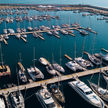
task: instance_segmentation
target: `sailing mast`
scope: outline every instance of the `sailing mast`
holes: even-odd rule
[[[1,56],[1,65],[3,66],[4,63],[3,60],[2,48],[1,44],[0,42],[0,46]]]
[[[33,49],[33,65],[35,68],[35,60],[36,62],[35,53],[35,46]]]

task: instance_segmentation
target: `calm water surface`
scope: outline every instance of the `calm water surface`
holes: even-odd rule
[[[45,39],[45,41],[38,39],[34,38],[32,35],[28,35],[27,39],[28,41],[29,42],[25,43],[21,40],[16,39],[13,35],[8,41],[8,45],[7,46],[2,43],[2,48],[3,52],[4,62],[10,66],[12,71],[12,76],[10,81],[13,82],[17,82],[15,76],[16,78],[16,66],[19,59],[19,53],[23,54],[22,55],[22,63],[24,64],[25,68],[30,67],[31,64],[32,66],[33,52],[33,47],[37,48],[36,49],[36,56],[37,62],[36,60],[36,65],[44,74],[46,79],[48,77],[47,73],[45,69],[38,61],[39,57],[44,57],[48,59],[51,63],[52,61],[52,57],[56,62],[60,63],[60,48],[61,50],[61,55],[62,61],[61,65],[65,68],[66,72],[66,74],[68,74],[72,73],[70,70],[65,67],[65,64],[68,60],[64,58],[64,54],[67,54],[73,58],[76,57],[82,56],[82,50],[85,39],[85,48],[84,48],[86,51],[91,53],[96,52],[100,52],[100,48],[104,48],[108,49],[108,32],[107,27],[108,29],[108,25],[105,21],[99,20],[97,22],[97,18],[102,16],[95,16],[97,15],[92,16],[82,17],[82,13],[74,13],[71,11],[60,11],[58,12],[47,12],[47,14],[60,16],[60,20],[57,21],[53,19],[50,22],[46,21],[40,21],[42,22],[37,21],[33,21],[32,25],[32,27],[34,23],[38,28],[40,25],[44,25],[49,26],[57,24],[59,25],[69,23],[71,24],[75,22],[78,22],[81,26],[86,27],[90,27],[98,33],[97,35],[93,34],[94,33],[89,33],[89,36],[81,36],[78,31],[74,31],[75,36],[77,37],[73,37],[69,35],[63,36],[65,35],[60,34],[61,39],[57,39],[57,38],[53,36],[48,36],[45,32],[43,35]],[[64,90],[64,93],[66,97],[66,103],[65,107],[68,108],[79,108],[79,106],[85,108],[93,108],[93,106],[92,106],[87,103],[75,92],[67,85],[66,81],[63,86]],[[40,104],[35,96],[33,96],[25,101],[26,103],[26,108],[37,108],[41,108]],[[17,23],[15,22],[12,24],[7,24],[7,28],[12,28],[16,31],[17,25],[16,27]],[[34,15],[34,14],[38,15],[45,14],[35,11],[29,11],[29,15]],[[26,97],[36,92],[37,89],[32,89],[34,90],[27,91],[27,95]],[[2,33],[5,24],[3,22],[0,26],[0,33]],[[81,80],[85,81],[87,84],[87,79],[91,78],[87,76],[88,77],[81,78]],[[96,76],[94,81],[97,82],[98,76]],[[25,23],[27,29],[28,24],[27,20]],[[76,55],[75,54],[75,41],[76,43]],[[23,25],[21,22],[20,27],[23,27]],[[8,82],[3,80],[3,83]],[[1,3],[5,3],[2,0]],[[38,3],[35,0],[34,3]],[[84,58],[88,58],[85,56],[84,54]],[[18,1],[17,3],[22,3]],[[43,1],[41,0],[40,4]],[[92,50],[93,48],[94,46],[94,50]],[[101,83],[104,84],[105,86],[105,83]],[[51,3],[51,2],[52,1],[48,2]],[[65,0],[64,3],[66,2]]]

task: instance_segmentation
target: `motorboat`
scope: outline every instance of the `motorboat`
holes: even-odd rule
[[[45,65],[45,66],[50,64],[45,58],[41,57],[39,60],[41,64]]]
[[[81,97],[86,101],[96,107],[101,108],[105,108],[103,100],[96,94],[83,82],[78,79],[77,81],[77,79],[74,81],[72,81],[68,83]]]
[[[17,92],[11,92],[8,97],[10,103],[12,107],[13,108],[25,108],[24,99],[22,93],[19,91],[15,91]]]
[[[56,70],[60,72],[64,73],[65,71],[63,67],[57,63],[53,63],[52,65],[54,68]]]
[[[46,86],[43,86],[39,91],[38,90],[36,94],[37,98],[41,104],[43,108],[58,108],[57,105],[54,100],[52,96],[51,95],[51,94],[48,90]]]

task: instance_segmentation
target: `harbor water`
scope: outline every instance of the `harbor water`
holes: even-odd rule
[[[16,69],[17,63],[19,60],[19,54],[20,52],[22,56],[22,64],[26,67],[24,68],[30,67],[33,63],[33,50],[34,46],[36,51],[35,53],[36,59],[36,66],[44,73],[45,77],[45,78],[49,78],[49,76],[46,71],[44,67],[38,61],[40,57],[44,57],[49,61],[52,63],[53,60],[60,64],[60,51],[61,53],[61,58],[62,60],[61,65],[65,68],[66,72],[65,74],[67,74],[74,73],[67,68],[66,69],[65,63],[69,61],[64,57],[64,54],[68,54],[71,58],[83,56],[82,55],[82,51],[86,51],[92,54],[93,53],[99,53],[101,48],[103,48],[108,49],[108,39],[107,41],[108,32],[107,27],[108,29],[108,23],[107,23],[103,20],[98,20],[96,19],[101,17],[100,15],[86,16],[87,17],[82,16],[82,13],[74,13],[71,11],[67,11],[45,12],[47,13],[30,10],[28,10],[28,14],[29,16],[36,15],[48,14],[53,16],[55,15],[60,17],[60,19],[59,20],[51,19],[51,21],[45,21],[47,20],[39,21],[33,21],[31,25],[32,27],[34,26],[38,27],[42,25],[49,26],[53,25],[70,24],[77,22],[78,23],[83,27],[90,27],[99,34],[96,34],[98,35],[89,32],[89,36],[82,36],[78,31],[74,31],[75,37],[74,37],[70,35],[64,35],[60,33],[59,32],[60,39],[57,38],[53,36],[50,36],[45,33],[43,33],[43,38],[44,36],[45,40],[42,40],[38,38],[34,38],[30,33],[27,38],[27,43],[24,43],[22,39],[18,39],[14,36],[10,36],[10,38],[8,41],[8,46],[3,43],[2,44],[2,50],[4,62],[10,66],[12,73],[12,74],[11,78],[7,78],[7,80],[3,79],[1,79],[2,83],[0,85],[3,85],[8,82],[12,82],[17,83],[16,76]],[[63,87],[64,92],[66,100],[66,103],[65,108],[80,108],[78,107],[87,108],[93,108],[93,106],[92,106],[86,102],[73,90],[67,85],[67,82],[60,83]],[[32,97],[29,97],[39,89],[37,87],[36,89],[28,90],[27,91],[25,100],[26,108],[41,108],[41,105],[34,94]],[[12,24],[8,23],[6,28],[13,28],[16,32],[17,25],[16,21]],[[32,3],[52,3],[50,0],[50,2],[46,2],[42,0],[39,2],[33,1],[35,0],[29,1],[30,0],[26,1],[27,4]],[[2,34],[5,27],[5,23],[3,22],[0,26],[0,34]],[[89,80],[90,76],[80,78],[88,84],[87,80]],[[66,0],[63,0],[63,4],[68,3],[66,4],[74,3],[76,3],[71,0],[69,0],[67,3]],[[25,22],[25,26],[26,28],[30,25],[29,24],[26,20]],[[10,2],[8,3],[15,3],[17,2],[14,0],[8,0]],[[98,75],[93,79],[97,83]],[[7,3],[7,2],[7,0],[4,0],[6,1],[6,2],[2,1],[0,1],[0,3]],[[25,3],[25,0],[21,2],[18,1],[17,3]],[[23,27],[23,23],[20,23],[20,28]],[[85,56],[84,54],[84,58],[87,58],[86,54]],[[84,3],[80,0],[81,1],[77,3]],[[104,83],[103,81],[103,85],[107,85]],[[25,91],[23,91],[23,94],[25,94]],[[57,2],[58,4],[61,0]],[[102,4],[98,5],[101,6]]]
[[[12,3],[25,4],[87,4],[91,5],[104,7],[108,8],[108,1],[106,0],[99,0],[101,1],[97,0],[76,0],[78,1],[72,0],[24,0],[26,1],[18,0],[0,0],[0,3],[7,3],[14,4]]]

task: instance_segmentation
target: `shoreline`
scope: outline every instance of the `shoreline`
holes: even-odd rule
[[[84,12],[88,12],[92,13],[99,14],[106,16],[108,15],[108,8],[99,7],[95,6],[87,5],[80,5],[82,4],[76,5],[69,5],[65,4],[67,5],[63,4],[65,5],[53,4],[44,4],[46,5],[42,4],[0,4],[0,9],[7,9],[11,8],[9,9],[13,8],[16,9],[14,8],[18,8],[22,9],[20,8],[25,9],[34,9],[38,11],[42,10],[53,11],[71,11],[78,10]]]

